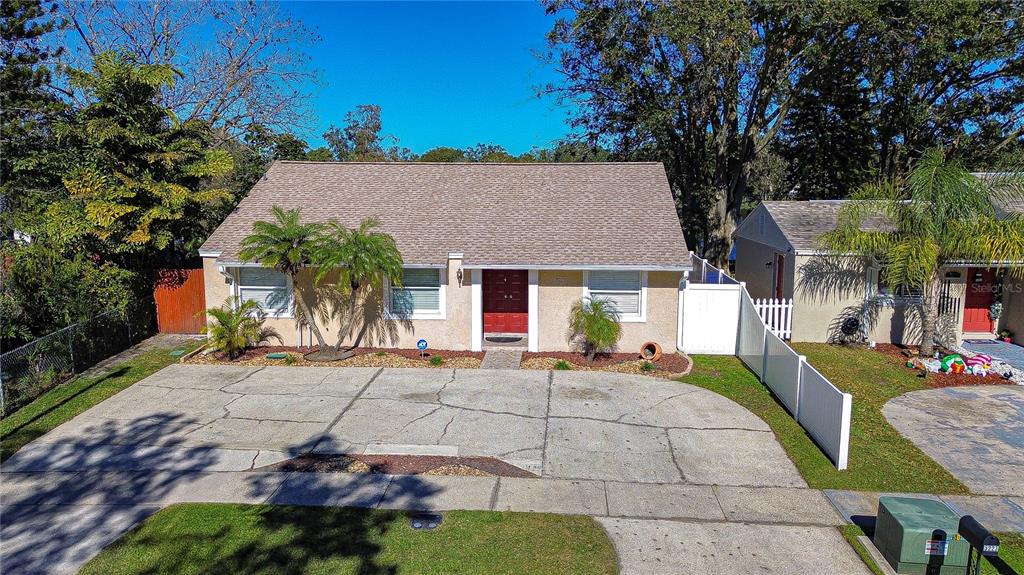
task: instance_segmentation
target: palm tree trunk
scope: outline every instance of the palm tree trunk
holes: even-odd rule
[[[354,323],[355,318],[356,300],[359,293],[359,289],[353,289],[350,295],[349,308],[344,323],[339,331],[337,343],[335,347],[336,352],[341,350],[344,339],[350,332]]]
[[[924,286],[923,294],[922,333],[922,339],[919,353],[923,356],[930,356],[934,353],[938,319],[939,305],[939,294],[941,291],[941,280],[936,273],[928,284]]]
[[[321,351],[325,350],[329,347],[316,323],[312,310],[306,301],[302,290],[296,287],[293,291],[296,305],[304,321],[310,328],[318,342],[318,346]],[[293,274],[292,279],[293,287],[298,285],[297,276]]]

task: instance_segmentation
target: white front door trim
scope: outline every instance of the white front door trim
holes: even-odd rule
[[[539,352],[539,330],[538,313],[539,303],[538,299],[539,295],[539,269],[528,269],[528,352]]]

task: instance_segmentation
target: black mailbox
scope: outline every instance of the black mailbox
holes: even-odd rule
[[[965,515],[959,520],[958,532],[971,546],[979,551],[985,556],[997,556],[999,549],[999,540],[990,532],[970,515]]]

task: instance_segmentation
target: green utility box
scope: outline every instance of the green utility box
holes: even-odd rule
[[[873,542],[894,569],[901,574],[926,575],[961,575],[966,572],[970,545],[958,535],[959,517],[941,501],[903,497],[880,497]]]

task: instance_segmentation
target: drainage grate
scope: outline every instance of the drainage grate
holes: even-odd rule
[[[410,524],[413,529],[418,530],[433,530],[441,524],[443,519],[440,514],[423,513],[414,515],[410,519]]]

